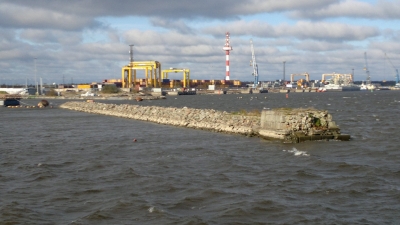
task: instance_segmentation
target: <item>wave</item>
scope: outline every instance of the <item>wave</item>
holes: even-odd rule
[[[293,153],[294,156],[310,156],[310,154],[304,151],[301,151],[297,149],[296,149],[294,146],[292,150],[283,150],[284,152]]]

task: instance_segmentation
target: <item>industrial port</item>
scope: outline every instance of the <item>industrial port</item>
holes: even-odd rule
[[[154,96],[175,95],[214,94],[229,94],[276,93],[305,92],[357,91],[394,90],[400,90],[399,76],[398,70],[385,53],[385,56],[396,73],[396,82],[372,82],[368,68],[367,53],[364,53],[366,78],[363,82],[354,82],[353,74],[337,73],[327,73],[322,75],[320,80],[310,80],[310,75],[306,72],[290,74],[290,80],[285,80],[285,69],[283,79],[260,81],[258,73],[258,68],[252,39],[250,39],[251,57],[250,63],[253,79],[254,80],[245,82],[238,80],[230,80],[230,53],[233,49],[230,43],[230,33],[226,31],[225,38],[225,44],[222,49],[225,53],[225,79],[217,79],[209,80],[191,79],[190,74],[190,68],[177,68],[171,67],[167,69],[162,69],[162,64],[158,61],[135,61],[133,55],[133,45],[130,45],[130,59],[129,63],[121,67],[121,77],[117,78],[105,79],[100,82],[96,82],[81,84],[37,84],[34,86],[23,85],[10,87],[5,85],[0,85],[0,98],[5,99],[9,99],[16,95],[23,97],[30,96],[47,95],[50,91],[57,96],[64,96],[73,93],[77,96],[82,97],[91,97],[98,96],[106,86],[114,86],[121,93],[143,93]],[[172,73],[177,73],[182,74],[182,79],[170,79],[168,75]]]

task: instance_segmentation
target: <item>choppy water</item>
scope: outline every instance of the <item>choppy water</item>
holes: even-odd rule
[[[140,102],[128,101],[108,101],[117,104],[124,103],[180,107],[209,108],[228,111],[248,110],[281,107],[311,107],[329,110],[343,132],[353,135],[350,142],[328,141],[285,144],[280,142],[155,124],[138,121],[57,109],[20,109],[0,108],[0,224],[396,224],[400,219],[400,147],[398,137],[400,130],[399,110],[400,106],[400,92],[392,91],[372,92],[314,93],[291,93],[287,99],[284,94],[227,95],[203,96],[177,96],[166,99]],[[25,100],[29,104],[36,104],[39,100]],[[50,101],[56,106],[64,101]]]

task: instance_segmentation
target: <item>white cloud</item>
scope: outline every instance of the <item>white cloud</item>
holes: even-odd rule
[[[348,25],[340,23],[318,22],[300,21],[293,25],[285,23],[280,24],[276,26],[273,26],[265,22],[259,21],[253,21],[247,22],[243,20],[240,21],[203,29],[205,32],[216,35],[216,34],[221,33],[221,30],[229,30],[232,34],[241,35],[250,35],[260,37],[273,38],[292,37],[298,39],[330,40],[335,41],[347,41],[362,40],[378,36],[380,33],[378,28],[363,26]]]
[[[252,80],[249,64],[251,57],[249,39],[253,38],[261,79],[279,79],[282,74],[282,62],[286,61],[287,74],[309,71],[313,79],[320,78],[320,74],[328,72],[347,72],[354,68],[356,73],[361,75],[364,62],[363,53],[368,52],[371,74],[384,80],[385,74],[381,72],[384,52],[389,52],[394,65],[400,66],[400,29],[395,25],[399,18],[400,0],[387,1],[335,0],[279,0],[219,0],[189,1],[171,0],[136,0],[134,4],[129,0],[110,1],[105,0],[56,1],[40,0],[1,0],[0,5],[0,76],[15,79],[29,77],[32,72],[33,58],[37,57],[38,73],[46,79],[56,80],[73,78],[75,82],[88,82],[120,77],[121,67],[129,61],[129,44],[134,44],[134,60],[156,60],[162,63],[163,68],[176,67],[190,67],[192,79],[223,79],[225,74],[225,54],[222,49],[226,31],[230,31],[233,50],[231,54],[231,79]]]

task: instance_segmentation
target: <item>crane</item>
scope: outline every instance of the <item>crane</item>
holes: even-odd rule
[[[251,48],[252,56],[252,60],[250,62],[250,66],[254,67],[253,68],[253,74],[252,74],[254,77],[254,81],[253,88],[256,88],[258,84],[258,66],[256,62],[254,50],[253,43],[252,39],[250,39]]]
[[[366,71],[366,75],[367,75],[366,79],[366,83],[367,85],[371,84],[370,75],[368,68],[367,55],[366,51],[365,53],[364,51],[365,65],[364,70]]]
[[[396,84],[399,84],[399,75],[397,67],[396,69],[395,67],[388,56],[387,56],[385,52],[385,56],[389,61],[393,68],[396,72]]]

